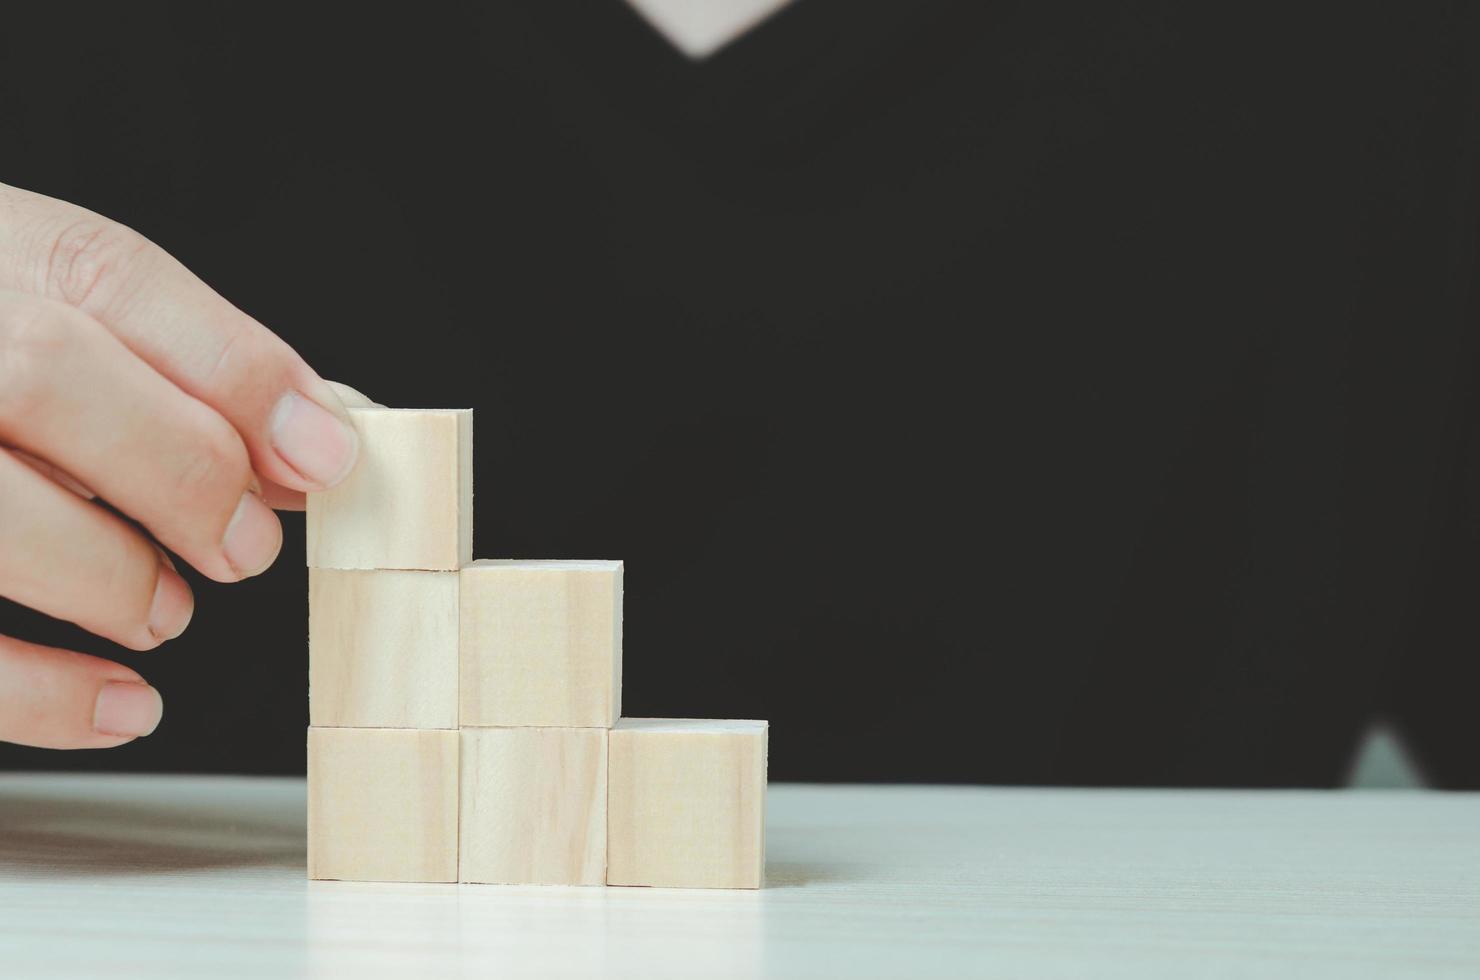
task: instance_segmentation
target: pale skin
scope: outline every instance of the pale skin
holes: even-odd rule
[[[194,609],[193,595],[173,563],[181,559],[215,582],[232,583],[266,571],[281,549],[282,529],[273,509],[303,509],[304,493],[337,485],[353,467],[359,446],[343,406],[361,398],[322,379],[279,337],[222,298],[163,250],[128,228],[77,206],[0,184],[0,595],[137,651],[150,650],[184,632]],[[105,659],[0,636],[0,740],[51,748],[110,748],[151,733],[163,715],[160,694],[134,669]],[[136,522],[132,525],[99,504],[101,499]]]

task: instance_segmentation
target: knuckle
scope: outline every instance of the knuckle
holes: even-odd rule
[[[0,418],[23,419],[43,409],[53,387],[50,380],[56,372],[65,370],[64,359],[72,334],[64,317],[55,317],[43,302],[5,303],[0,309]]]
[[[109,619],[131,623],[146,623],[158,564],[153,548],[136,533],[121,534],[115,547],[98,549],[94,565],[95,585],[111,612]]]
[[[237,329],[226,333],[221,339],[220,346],[213,354],[199,382],[202,389],[211,392],[229,392],[238,386],[253,373],[250,338],[246,331]]]
[[[217,424],[206,424],[197,436],[176,477],[176,489],[184,505],[216,511],[224,507],[229,516],[250,477],[250,466],[246,450],[240,439],[227,423],[222,421]]]
[[[208,403],[219,407],[230,416],[257,402],[263,392],[275,389],[279,385],[280,365],[260,326],[236,323],[234,317],[223,317],[202,338],[199,362],[188,371],[188,389]]]
[[[147,266],[153,246],[147,239],[123,225],[95,215],[89,215],[70,222],[52,235],[43,270],[45,292],[75,307],[92,311],[111,308],[126,301],[143,267]]]

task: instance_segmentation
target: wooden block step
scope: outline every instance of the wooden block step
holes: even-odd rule
[[[360,453],[355,469],[343,483],[329,491],[307,495],[307,562],[310,567],[345,569],[410,569],[455,571],[472,559],[472,410],[353,408],[347,410],[359,433]]]
[[[612,727],[621,711],[622,561],[587,561],[480,560],[464,567],[461,572],[460,657],[460,721],[465,726],[514,727]]]
[[[606,877],[607,731],[589,728],[464,728],[461,733],[460,838],[459,879],[466,883],[603,885]]]
[[[608,884],[694,888],[760,888],[763,882],[768,722],[622,718],[608,735]]]
[[[441,571],[377,570],[309,569],[310,724],[314,726],[437,729],[458,727],[458,573]]]
[[[308,733],[308,876],[312,879],[418,882],[456,882],[458,859],[458,732],[388,729],[309,728]]]

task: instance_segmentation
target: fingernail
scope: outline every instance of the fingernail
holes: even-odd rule
[[[102,735],[135,737],[150,735],[162,719],[162,699],[158,691],[144,682],[106,682],[96,697],[93,730]]]
[[[234,571],[243,578],[259,574],[272,564],[282,544],[282,530],[278,519],[260,498],[249,491],[243,494],[237,508],[226,529],[222,543],[224,555]]]
[[[296,392],[289,392],[280,398],[270,417],[270,438],[275,449],[289,465],[307,480],[322,488],[332,487],[345,478],[354,465],[358,448],[358,438],[353,428],[310,399]]]
[[[148,629],[152,636],[160,642],[176,638],[184,632],[193,614],[193,596],[189,587],[161,550],[161,563],[148,620]]]

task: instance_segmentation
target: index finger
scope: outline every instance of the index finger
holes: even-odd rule
[[[0,184],[0,286],[57,299],[84,311],[107,326],[128,348],[184,391],[211,406],[238,430],[248,450],[254,470],[266,480],[297,491],[321,490],[339,483],[352,470],[358,450],[357,436],[334,392],[288,344],[220,296],[170,255],[130,229],[80,207]]]

